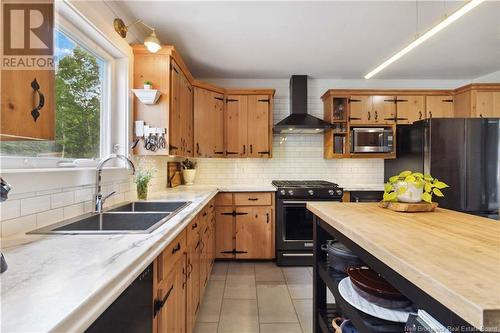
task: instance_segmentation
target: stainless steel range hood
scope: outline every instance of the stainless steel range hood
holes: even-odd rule
[[[275,125],[272,132],[280,134],[312,134],[323,133],[325,129],[332,128],[331,124],[323,120],[308,114],[307,111],[307,75],[293,75],[290,80],[290,115]]]

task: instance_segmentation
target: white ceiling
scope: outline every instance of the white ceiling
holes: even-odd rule
[[[417,30],[416,1],[272,2],[207,2],[125,1],[110,4],[126,17],[142,19],[157,29],[157,34],[163,43],[175,45],[196,77],[215,78],[287,78],[292,74],[307,74],[316,78],[359,79],[412,40]],[[500,1],[489,1],[482,4],[373,78],[379,79],[471,79],[500,70]],[[450,13],[463,2],[425,1],[419,0],[418,5],[419,11],[418,30],[420,34],[441,20],[445,12]],[[141,30],[138,34],[146,34],[148,30]]]

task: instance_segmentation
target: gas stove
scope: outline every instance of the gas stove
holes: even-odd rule
[[[281,180],[279,181],[272,181],[273,186],[277,187],[277,198],[286,198],[305,199],[309,198],[320,199],[341,199],[343,194],[343,189],[336,184],[331,182],[318,180],[307,181],[299,180],[290,181],[286,180]]]

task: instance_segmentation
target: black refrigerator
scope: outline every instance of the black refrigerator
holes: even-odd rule
[[[392,176],[404,170],[409,170],[432,174],[435,177],[447,183],[451,187],[444,190],[445,198],[434,197],[441,207],[499,220],[499,201],[500,163],[500,118],[435,118],[419,121],[411,125],[398,125],[396,136],[396,152],[397,158],[392,160],[385,160],[384,171],[386,181]]]

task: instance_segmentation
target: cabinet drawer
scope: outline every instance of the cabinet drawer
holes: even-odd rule
[[[272,193],[267,192],[250,192],[246,193],[235,193],[234,196],[235,206],[268,206],[272,205]]]
[[[158,281],[162,281],[171,271],[173,267],[174,267],[178,260],[182,258],[187,246],[186,239],[186,231],[184,230],[175,238],[160,255],[158,259]]]
[[[231,193],[218,193],[215,199],[215,206],[232,206],[233,204],[233,194]]]

